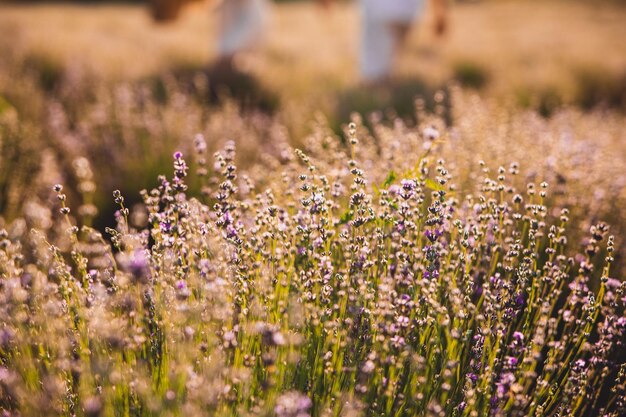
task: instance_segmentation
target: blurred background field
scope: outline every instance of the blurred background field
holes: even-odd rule
[[[433,37],[429,18],[411,32],[407,50],[398,65],[397,76],[420,80],[432,88],[454,79],[469,87],[479,88],[487,94],[514,101],[523,106],[539,106],[547,113],[560,104],[573,103],[587,108],[600,104],[624,108],[626,89],[626,11],[618,2],[538,1],[504,1],[457,2],[451,10],[450,30],[444,40]],[[19,3],[2,4],[0,28],[4,78],[10,78],[11,70],[35,73],[42,89],[51,90],[70,80],[92,78],[109,82],[143,80],[169,72],[176,74],[203,68],[215,57],[215,16],[210,13],[211,3],[193,4],[185,10],[181,19],[166,25],[155,25],[144,5],[95,2],[84,4]],[[286,109],[293,103],[333,109],[339,91],[357,87],[356,64],[357,57],[358,11],[354,3],[343,3],[329,10],[323,10],[310,2],[288,2],[275,5],[272,21],[264,48],[241,64],[265,86],[274,93]],[[3,91],[11,83],[3,79]]]
[[[448,152],[468,179],[478,159],[490,157],[493,165],[518,160],[534,173],[549,168],[555,177],[572,189],[571,198],[586,202],[580,209],[595,220],[603,217],[626,230],[626,214],[617,204],[624,199],[626,80],[626,7],[618,1],[500,1],[454,2],[448,32],[442,40],[433,36],[431,16],[410,33],[409,44],[398,63],[395,80],[386,88],[363,88],[357,77],[359,14],[354,2],[342,2],[327,10],[307,1],[274,3],[266,41],[260,50],[237,61],[243,75],[228,91],[212,85],[209,66],[215,59],[215,21],[209,2],[192,3],[176,22],[158,26],[141,3],[82,2],[78,3],[14,2],[0,4],[0,121],[0,209],[7,222],[19,216],[27,203],[43,204],[50,197],[49,185],[58,181],[68,184],[71,198],[80,203],[80,178],[75,163],[80,157],[89,160],[94,189],[87,199],[99,210],[95,223],[101,227],[112,222],[111,191],[119,187],[131,202],[139,200],[138,191],[154,185],[158,174],[168,171],[173,150],[190,151],[195,133],[204,132],[213,150],[227,139],[238,140],[240,161],[245,167],[263,163],[263,152],[277,152],[281,143],[306,146],[307,136],[322,128],[341,137],[343,126],[359,112],[366,127],[379,120],[388,125],[403,120],[409,127],[424,121],[416,120],[415,99],[422,96],[427,110],[437,111],[454,130],[474,139],[459,142]],[[564,152],[576,153],[577,157],[564,157]]]

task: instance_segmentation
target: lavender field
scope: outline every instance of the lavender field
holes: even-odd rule
[[[358,12],[355,4],[342,2],[327,9],[305,2],[275,4],[265,44],[237,62],[244,71],[227,89],[214,85],[213,16],[204,3],[191,5],[176,22],[163,26],[152,23],[144,4],[0,3],[0,417],[60,416],[375,417],[626,416],[626,45],[626,8],[618,2],[512,1],[455,2],[451,7],[450,30],[443,39],[431,35],[432,15],[411,32],[390,83],[365,87],[356,77]]]

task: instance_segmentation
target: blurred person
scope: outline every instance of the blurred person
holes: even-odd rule
[[[263,37],[268,18],[268,10],[267,0],[222,0],[217,9],[219,15],[218,44],[218,51],[221,64],[231,68],[233,59],[237,53],[250,50],[259,44]]]
[[[268,25],[270,0],[150,0],[154,19],[159,22],[174,20],[180,14],[180,10],[188,3],[199,1],[209,1],[212,9],[216,14],[216,40],[217,58],[215,62],[207,68],[206,74],[208,81],[208,97],[211,102],[219,102],[225,97],[233,98],[243,106],[252,106],[272,112],[276,107],[278,102],[277,96],[265,88],[250,70],[248,65],[240,65],[244,61],[237,59],[242,53],[252,51],[262,42]]]
[[[233,59],[237,53],[251,49],[258,44],[263,35],[268,16],[267,7],[268,0],[223,0],[213,2],[218,16],[218,33],[217,46],[219,57],[217,66],[224,69],[232,69]],[[155,20],[159,22],[171,21],[176,19],[185,5],[198,0],[150,0],[152,14]]]
[[[372,83],[384,82],[390,76],[395,58],[405,42],[408,34],[415,21],[422,20],[426,0],[360,0],[362,17],[360,56],[359,68],[361,77],[365,82]],[[432,0],[433,11],[435,18],[435,31],[437,35],[444,35],[447,26],[446,13],[447,9],[446,0]]]

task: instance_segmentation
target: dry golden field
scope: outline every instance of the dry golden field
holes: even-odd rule
[[[581,94],[581,77],[602,87],[612,82],[623,90],[626,70],[626,10],[612,3],[595,3],[559,1],[504,1],[461,2],[452,8],[449,34],[442,40],[433,36],[429,17],[411,33],[408,47],[397,68],[398,76],[417,77],[433,85],[440,85],[455,78],[484,87],[486,93],[509,98],[512,93],[519,100],[538,98],[543,94],[552,92],[566,102],[575,102]],[[37,62],[42,61],[53,69],[92,75],[108,80],[134,80],[182,69],[198,69],[210,64],[215,55],[213,38],[215,22],[208,3],[192,5],[176,23],[158,26],[152,22],[146,9],[140,6],[97,4],[82,6],[68,4],[18,5],[0,5],[0,30],[2,50]],[[262,50],[241,64],[288,103],[299,104],[310,102],[317,107],[329,100],[340,90],[357,87],[358,9],[352,4],[341,4],[326,11],[307,2],[274,6],[272,25]],[[7,58],[2,66],[15,62]]]

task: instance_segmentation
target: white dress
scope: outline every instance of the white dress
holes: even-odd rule
[[[383,78],[390,74],[394,58],[398,47],[399,39],[394,26],[403,25],[409,25],[421,16],[424,8],[424,0],[361,0],[362,19],[360,65],[361,76],[366,80],[375,80]]]
[[[268,19],[267,6],[267,0],[223,0],[218,10],[220,21],[218,45],[218,50],[221,56],[225,56],[232,55],[242,50],[248,49],[258,43],[263,34]]]

